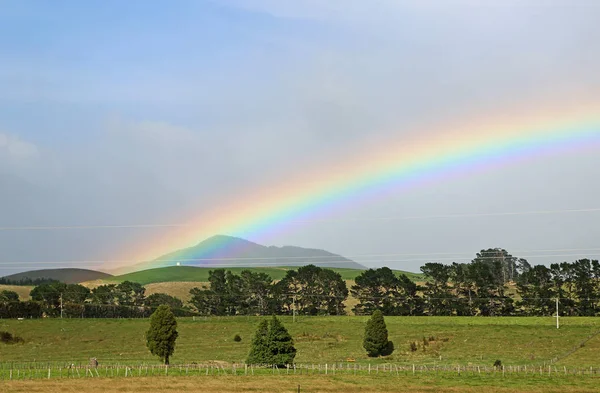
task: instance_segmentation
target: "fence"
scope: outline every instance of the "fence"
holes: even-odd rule
[[[503,366],[499,367],[479,366],[437,366],[380,364],[376,365],[366,364],[336,363],[332,364],[295,364],[283,368],[258,366],[243,364],[220,365],[216,364],[185,364],[165,366],[161,365],[101,365],[96,367],[88,365],[63,365],[40,363],[19,364],[3,363],[0,368],[0,380],[60,379],[65,378],[123,378],[161,376],[218,376],[291,375],[359,375],[408,377],[418,375],[459,376],[482,375],[503,377],[512,375],[527,376],[550,376],[577,375],[600,376],[600,368],[572,368],[552,366]]]

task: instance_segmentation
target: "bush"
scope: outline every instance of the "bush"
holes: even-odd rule
[[[424,347],[429,345],[429,342],[427,338],[425,337],[423,337],[423,345]]]
[[[238,334],[236,334],[233,339],[236,342],[241,342],[242,340],[241,336]]]
[[[428,340],[429,342],[436,341],[436,338],[433,336],[429,336]]]
[[[390,355],[394,350],[394,346],[392,342],[388,340],[388,333],[382,312],[380,310],[376,310],[372,315],[366,326],[363,346],[367,352],[368,356],[373,357]]]
[[[493,367],[497,369],[501,369],[502,368],[502,364],[501,360],[496,360],[494,363]]]
[[[9,332],[4,331],[0,331],[0,342],[7,344],[11,344],[22,343],[25,341],[20,337],[16,336],[14,336]]]
[[[410,343],[410,348],[411,352],[416,352],[418,350],[418,346],[417,342],[414,342],[414,341]]]

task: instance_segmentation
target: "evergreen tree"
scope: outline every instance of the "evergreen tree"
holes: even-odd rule
[[[169,306],[161,305],[156,310],[151,316],[150,321],[150,327],[146,334],[148,348],[153,355],[159,356],[167,366],[169,363],[169,357],[173,354],[175,347],[175,342],[178,336],[176,319]]]
[[[259,325],[252,341],[251,349],[246,362],[248,364],[272,364],[271,356],[269,350],[267,339],[268,339],[269,327],[269,322],[265,318]]]
[[[380,310],[376,310],[372,315],[366,326],[363,346],[366,349],[368,356],[373,357],[390,355],[394,350],[394,346],[392,342],[388,340],[388,333],[382,312]]]
[[[293,340],[291,336],[287,330],[274,315],[271,321],[267,338],[269,350],[271,357],[271,363],[280,367],[293,363],[296,353]]]

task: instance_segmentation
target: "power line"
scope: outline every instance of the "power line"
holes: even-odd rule
[[[159,260],[148,260],[144,261],[134,260],[77,260],[37,261],[12,261],[0,262],[0,267],[13,266],[32,265],[42,267],[45,265],[62,265],[71,264],[82,266],[103,266],[107,264],[147,263],[208,262],[215,261],[215,264],[208,263],[202,266],[196,267],[227,267],[231,268],[238,267],[265,267],[269,266],[278,267],[297,267],[295,266],[284,265],[287,259],[308,259],[307,263],[312,264],[318,263],[323,264],[346,264],[350,262],[357,262],[352,260],[340,260],[312,259],[309,257],[272,257],[260,258],[248,257],[250,258],[241,257],[239,258],[190,258]],[[439,257],[433,256],[426,258],[380,259],[389,256],[400,256],[408,254],[372,254],[374,259],[358,261],[362,263],[374,262],[381,263],[417,262],[438,261],[459,261],[479,259],[497,259],[500,257],[494,256],[489,256],[475,257],[469,256]],[[598,253],[583,252],[579,253],[561,254],[548,254],[526,255],[519,258],[574,257],[587,257],[600,255],[599,249],[582,249],[582,251],[599,251]],[[217,264],[218,262],[237,261],[246,261],[255,259],[256,263],[246,263],[242,266]],[[277,260],[280,262],[258,262],[263,260]],[[419,254],[424,256],[437,254]],[[356,256],[350,256],[347,258],[356,258]],[[158,268],[167,266],[157,266]],[[517,259],[520,257],[513,257]]]
[[[349,222],[382,221],[417,220],[424,219],[463,218],[502,216],[539,215],[570,213],[583,213],[600,212],[600,207],[596,208],[568,209],[508,212],[470,213],[412,216],[399,217],[395,216],[364,218],[340,218],[318,219],[294,220],[285,221],[289,223],[333,222]],[[162,223],[140,224],[133,224],[95,225],[64,225],[44,226],[40,225],[20,226],[8,226],[0,227],[0,231],[31,231],[54,230],[75,230],[98,229],[139,229],[162,228],[192,227],[197,225],[186,223]]]

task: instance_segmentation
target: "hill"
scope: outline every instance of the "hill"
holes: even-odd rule
[[[103,279],[108,279],[112,277],[112,275],[107,273],[86,269],[70,268],[61,268],[57,269],[48,269],[29,271],[2,277],[10,280],[19,281],[25,279],[51,279],[60,281],[68,284]]]
[[[301,266],[312,264],[322,267],[331,267],[355,269],[365,269],[365,267],[343,256],[319,249],[315,249],[292,246],[265,246],[240,238],[221,235],[217,235],[203,241],[192,247],[176,251],[162,256],[152,261],[118,269],[120,274],[155,268],[179,265],[187,266],[214,267],[247,267],[270,266]]]
[[[218,266],[212,267],[172,266],[170,267],[158,268],[139,271],[122,275],[114,276],[104,280],[115,282],[130,281],[137,282],[143,285],[152,283],[169,282],[208,282],[209,271],[220,267]],[[281,280],[285,275],[287,271],[298,267],[296,266],[290,266],[288,267],[223,267],[227,270],[231,270],[234,273],[238,274],[243,270],[249,270],[268,274],[275,280]],[[340,274],[344,280],[354,280],[364,269],[330,268]],[[412,281],[420,281],[424,279],[421,274],[401,271],[394,271],[398,274],[406,274]]]

